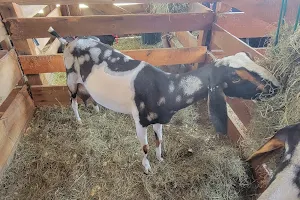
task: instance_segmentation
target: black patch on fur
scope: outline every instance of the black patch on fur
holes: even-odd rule
[[[207,87],[204,85],[208,84],[207,76],[203,73],[200,72],[204,69],[200,69],[196,72],[190,72],[185,74],[178,77],[174,74],[168,75],[158,68],[147,65],[139,72],[134,82],[135,92],[135,102],[139,111],[140,124],[144,127],[146,127],[151,124],[157,124],[155,123],[164,124],[169,123],[172,117],[176,113],[171,111],[177,111],[190,105],[185,102],[190,98],[193,97],[195,102],[203,98],[207,97]],[[179,88],[179,84],[182,78],[190,75],[197,76],[202,82],[204,86],[196,93],[190,96],[184,96],[183,89]],[[149,121],[147,118],[151,113],[155,113],[158,117]],[[169,86],[172,82],[174,86],[174,91],[171,93],[169,93]],[[165,102],[158,106],[158,101],[163,97],[165,98]],[[179,94],[181,97],[181,102],[176,102],[176,98]],[[143,109],[139,108],[141,103],[145,105]]]
[[[87,55],[86,54],[90,56],[90,60],[88,61],[84,61],[84,62],[80,67],[80,71],[83,81],[85,81],[88,76],[91,72],[94,65],[98,65],[102,63],[103,61],[107,62],[107,66],[111,71],[118,72],[122,72],[129,71],[137,67],[141,62],[142,61],[136,60],[128,60],[126,63],[124,59],[126,57],[121,53],[114,51],[114,49],[110,46],[101,42],[96,42],[98,43],[96,46],[87,48],[83,50],[77,47],[76,46],[71,54],[78,59],[79,57],[83,56]],[[102,51],[101,52],[98,58],[98,62],[95,62],[92,58],[90,51],[91,48],[98,48]],[[105,53],[108,49],[112,52],[110,56],[104,58]],[[84,39],[88,41],[88,38]]]

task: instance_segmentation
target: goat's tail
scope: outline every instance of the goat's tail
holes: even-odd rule
[[[55,37],[58,38],[59,41],[64,45],[68,44],[68,42],[63,38],[50,26],[48,30],[49,33]]]

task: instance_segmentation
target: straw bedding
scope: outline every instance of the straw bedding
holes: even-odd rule
[[[206,102],[202,101],[194,105],[182,110],[175,115],[170,124],[164,126],[165,161],[159,164],[155,158],[155,145],[152,127],[148,128],[148,135],[150,147],[150,160],[153,172],[149,175],[144,175],[141,163],[142,154],[140,146],[136,136],[133,120],[130,116],[117,113],[101,108],[99,113],[94,113],[92,108],[80,106],[80,113],[84,124],[80,126],[75,122],[73,112],[70,108],[55,107],[49,108],[38,108],[30,126],[21,140],[11,164],[6,171],[0,182],[0,193],[1,199],[99,199],[217,199],[252,199],[255,187],[247,164],[240,159],[241,152],[231,145],[229,141],[218,139],[207,117]]]

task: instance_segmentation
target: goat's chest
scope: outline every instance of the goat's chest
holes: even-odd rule
[[[133,102],[135,92],[134,91],[133,82],[139,70],[134,71],[120,72],[113,72],[109,70],[110,69],[105,67],[101,67],[94,65],[91,72],[85,81],[84,84],[86,88],[94,100],[101,105],[116,112],[127,114],[132,114],[132,108],[134,105],[134,100]]]

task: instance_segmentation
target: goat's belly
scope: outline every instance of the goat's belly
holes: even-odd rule
[[[108,74],[102,69],[93,69],[86,80],[84,84],[86,88],[94,100],[101,105],[116,112],[127,114],[132,114],[132,109],[134,105],[134,92],[131,84],[133,77],[129,75],[123,76],[116,76]]]

